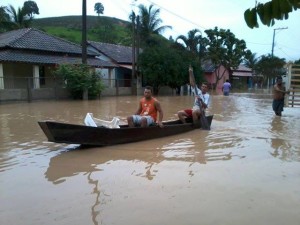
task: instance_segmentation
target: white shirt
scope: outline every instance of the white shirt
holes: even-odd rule
[[[199,103],[197,99],[197,96],[201,98],[204,103],[208,106],[210,101],[210,95],[208,93],[202,94],[202,92],[197,86],[197,91],[198,95],[196,95],[195,90],[193,87],[191,89],[195,96],[195,100],[194,105],[195,106],[199,107]]]

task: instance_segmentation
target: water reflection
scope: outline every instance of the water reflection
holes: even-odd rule
[[[99,216],[100,212],[100,210],[97,210],[97,206],[99,206],[100,202],[100,195],[99,184],[99,180],[92,179],[91,177],[92,173],[89,173],[87,177],[88,179],[88,183],[92,185],[93,186],[93,190],[92,194],[95,194],[95,201],[91,208],[91,212],[92,220],[94,225],[98,225],[97,216]]]
[[[272,133],[271,142],[271,146],[273,150],[270,154],[275,157],[285,161],[300,161],[300,148],[295,138],[291,138],[290,134],[291,135],[297,135],[294,137],[296,137],[300,138],[299,132],[299,128],[297,125],[297,121],[293,121],[296,123],[292,123],[288,121],[292,118],[280,117],[274,116],[272,120],[270,128],[270,132]]]
[[[244,156],[240,156],[219,148],[208,146],[211,145],[212,136],[202,139],[205,135],[199,130],[197,130],[184,134],[190,138],[181,138],[185,135],[177,135],[161,139],[157,139],[155,143],[152,141],[145,141],[137,143],[120,145],[107,147],[93,148],[83,149],[79,147],[76,149],[60,153],[50,159],[49,166],[45,174],[46,179],[54,184],[59,184],[66,181],[67,176],[68,177],[74,176],[80,173],[88,173],[100,171],[99,166],[110,163],[112,161],[128,161],[134,163],[135,165],[140,164],[146,165],[144,168],[144,172],[140,173],[132,172],[137,176],[144,177],[151,180],[155,177],[155,171],[153,168],[161,162],[168,161],[188,162],[189,167],[195,163],[204,164],[210,161],[229,160],[234,157],[243,158]]]

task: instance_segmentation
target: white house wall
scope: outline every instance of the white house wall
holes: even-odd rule
[[[108,87],[115,87],[115,80],[116,78],[115,73],[115,69],[106,69],[96,68],[96,73],[100,73],[101,77],[103,80],[104,85]]]

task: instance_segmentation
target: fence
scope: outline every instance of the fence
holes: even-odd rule
[[[300,65],[292,64],[294,65],[290,64],[288,70],[288,74],[289,80],[287,88],[290,89],[290,94],[288,97],[288,102],[289,106],[294,107],[300,107]]]
[[[47,99],[66,99],[71,97],[68,91],[65,87],[65,82],[62,78],[48,77],[43,78],[23,77],[0,77],[0,101],[27,101]],[[127,79],[102,79],[105,88],[99,95],[103,96],[107,96],[130,95],[132,92],[131,84],[131,80]]]

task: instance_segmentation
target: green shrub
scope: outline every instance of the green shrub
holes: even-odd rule
[[[63,65],[59,65],[55,72],[56,75],[62,77],[65,81],[66,88],[70,91],[71,94],[74,99],[82,99],[84,91],[88,90],[88,95],[89,99],[94,99],[100,96],[101,92],[104,88],[104,86],[100,77],[98,73],[96,73],[94,69],[89,67],[89,66],[82,64],[77,65],[65,64],[61,64]]]

